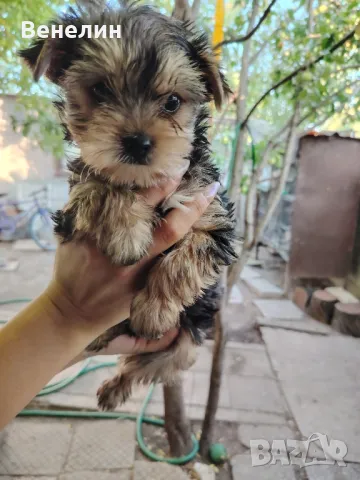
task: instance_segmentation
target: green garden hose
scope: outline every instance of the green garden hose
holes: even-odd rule
[[[144,440],[142,432],[142,424],[146,423],[157,426],[164,427],[165,421],[161,419],[146,417],[145,412],[154,390],[154,384],[151,384],[138,415],[124,414],[113,412],[87,411],[51,410],[29,409],[25,409],[18,414],[18,416],[36,416],[51,417],[74,418],[113,419],[126,419],[136,421],[136,436],[139,447],[144,454],[152,460],[177,465],[182,465],[189,462],[194,459],[197,454],[199,449],[199,445],[196,437],[192,434],[193,448],[189,454],[176,458],[167,458],[156,454],[147,447]],[[117,362],[102,362],[94,365],[90,365],[91,359],[87,359],[84,363],[80,371],[75,374],[57,382],[45,386],[37,396],[44,396],[62,389],[83,375],[100,368],[115,366]],[[0,305],[16,303],[26,303],[31,301],[31,299],[23,298],[0,301]],[[7,323],[6,321],[0,320],[0,323]]]

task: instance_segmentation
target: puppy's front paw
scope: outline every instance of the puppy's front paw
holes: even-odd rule
[[[171,301],[166,298],[155,298],[150,296],[145,288],[134,299],[131,306],[130,321],[130,325],[136,336],[155,340],[172,328],[177,326],[179,322],[179,315],[182,307]]]
[[[145,256],[152,241],[153,222],[149,221],[139,221],[130,228],[126,228],[123,226],[117,231],[115,230],[109,241],[105,246],[105,253],[115,265],[130,265],[134,264],[140,260]]]

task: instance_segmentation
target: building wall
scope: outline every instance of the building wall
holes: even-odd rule
[[[25,138],[19,133],[13,131],[11,123],[11,114],[17,118],[21,118],[20,112],[16,110],[16,97],[12,96],[0,96],[0,193],[5,193],[12,192],[16,186],[16,182],[23,181],[27,181],[44,182],[54,177],[56,161],[50,154],[43,152],[31,138]]]

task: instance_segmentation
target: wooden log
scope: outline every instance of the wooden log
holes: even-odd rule
[[[355,337],[360,337],[360,303],[340,303],[340,302],[335,305],[333,321],[332,326],[339,332],[347,335],[351,335]]]
[[[310,290],[307,288],[303,286],[296,286],[293,292],[292,299],[292,300],[299,308],[305,312],[307,307],[310,296]]]
[[[359,300],[353,295],[342,287],[327,287],[325,290],[333,295],[337,298],[339,302],[344,303],[359,303]]]
[[[326,324],[330,324],[333,316],[335,304],[338,302],[337,298],[329,292],[325,290],[316,290],[311,297],[310,302],[309,308],[307,313],[313,318],[321,322]]]

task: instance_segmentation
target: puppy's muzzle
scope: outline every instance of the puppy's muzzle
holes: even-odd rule
[[[125,155],[127,159],[127,163],[137,164],[142,165],[148,165],[150,162],[150,154],[153,147],[153,142],[151,138],[147,135],[142,133],[132,135],[128,135],[122,138],[122,143]]]

